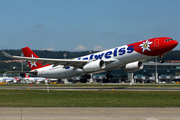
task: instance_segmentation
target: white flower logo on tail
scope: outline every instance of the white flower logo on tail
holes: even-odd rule
[[[32,61],[29,61],[31,65],[31,69],[33,66],[37,67],[36,62]],[[36,58],[32,55],[34,54],[30,55],[33,57],[31,58]]]
[[[150,44],[154,43],[147,40],[145,41],[147,42],[144,42],[138,46],[141,46],[142,50],[142,52],[143,54],[145,50],[151,51],[150,47],[149,49],[150,45]]]

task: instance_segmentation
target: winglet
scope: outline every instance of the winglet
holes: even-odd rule
[[[1,52],[7,57],[11,57],[9,58],[13,57],[9,54],[3,51]]]

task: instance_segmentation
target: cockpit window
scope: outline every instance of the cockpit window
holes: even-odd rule
[[[166,39],[165,41],[167,42],[168,41],[174,40],[172,39]]]

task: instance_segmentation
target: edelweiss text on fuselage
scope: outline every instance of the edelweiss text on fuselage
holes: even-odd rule
[[[100,61],[103,57],[103,55],[105,59],[108,59],[112,57],[112,55],[115,57],[119,55],[120,56],[125,54],[126,53],[132,53],[134,51],[134,47],[133,49],[134,45],[125,47],[117,48],[113,49],[115,50],[110,51],[103,53],[105,52],[98,54],[93,54],[89,56],[82,58],[82,60],[89,60],[87,59],[92,60],[93,60],[93,58],[96,60],[100,59]],[[77,59],[80,60],[81,60],[81,56],[80,58]]]

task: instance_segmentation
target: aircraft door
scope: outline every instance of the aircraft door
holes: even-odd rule
[[[159,45],[159,39],[155,39],[154,42],[154,47],[158,47]]]

